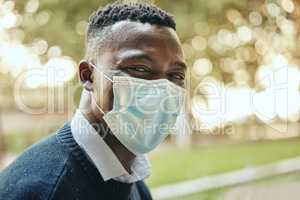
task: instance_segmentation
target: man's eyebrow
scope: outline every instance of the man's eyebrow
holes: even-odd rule
[[[137,59],[146,60],[153,63],[154,61],[155,63],[154,59],[144,52],[139,50],[128,50],[130,51],[125,51],[120,53],[117,57],[118,59],[118,63],[126,60],[133,59]]]
[[[118,60],[117,62],[118,64],[124,61],[132,59],[141,60],[146,60],[152,63],[155,63],[155,60],[150,56],[148,54],[141,50],[131,49],[133,50],[128,50],[121,52],[117,55]],[[187,65],[182,61],[175,61],[172,65],[176,67],[181,68],[185,70],[187,69]]]

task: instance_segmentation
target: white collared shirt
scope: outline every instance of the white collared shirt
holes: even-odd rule
[[[140,155],[135,158],[131,166],[131,174],[128,173],[114,153],[93,127],[88,121],[79,109],[78,109],[72,119],[71,124],[71,128],[72,134],[74,138],[77,143],[86,153],[90,159],[96,167],[100,173],[104,181],[112,179],[122,182],[128,183],[132,183],[147,178],[150,174],[150,165],[148,160],[145,155]]]

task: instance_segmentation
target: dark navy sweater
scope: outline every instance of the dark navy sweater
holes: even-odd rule
[[[0,173],[0,200],[152,200],[149,190],[142,180],[133,184],[122,183],[114,180],[104,181],[98,171],[75,141],[72,135],[69,124],[67,124],[55,134],[51,135],[45,139],[29,148],[15,161],[8,167]]]

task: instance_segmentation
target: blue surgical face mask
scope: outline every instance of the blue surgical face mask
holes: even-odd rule
[[[104,113],[100,106],[97,105],[98,109],[104,114],[103,118],[116,138],[129,150],[135,154],[144,154],[150,152],[161,143],[162,143],[167,136],[169,134],[174,130],[176,121],[182,109],[184,102],[185,93],[184,89],[178,86],[166,79],[152,80],[147,80],[125,76],[114,76],[110,79],[107,75],[103,76],[108,80],[112,82],[113,92],[114,97],[112,110],[106,113]]]

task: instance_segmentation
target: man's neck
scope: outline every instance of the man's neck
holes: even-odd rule
[[[127,172],[131,174],[131,166],[135,157],[135,155],[133,154],[122,145],[119,141],[113,134],[109,133],[103,138],[104,140],[112,150],[114,153],[118,158]]]

